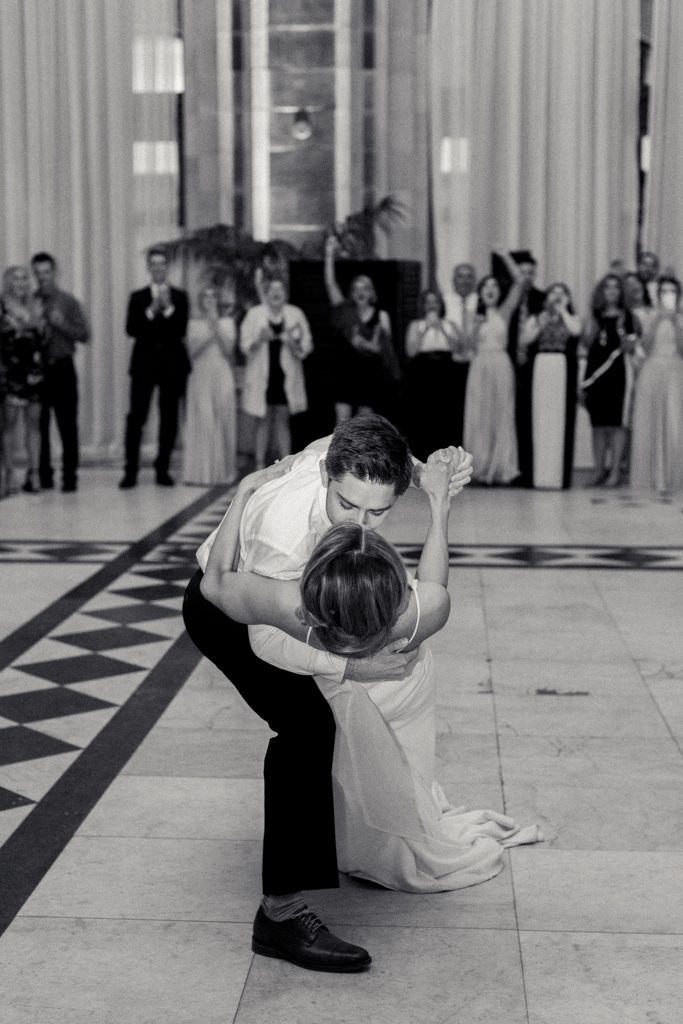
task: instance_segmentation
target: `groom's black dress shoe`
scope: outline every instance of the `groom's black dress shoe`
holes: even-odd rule
[[[175,482],[168,472],[161,471],[156,473],[156,481],[157,485],[168,487],[174,486]]]
[[[365,949],[346,942],[329,932],[314,912],[307,909],[294,917],[280,922],[269,919],[260,907],[254,922],[251,950],[262,955],[283,959],[308,969],[333,972],[355,972],[363,970],[371,964],[371,957]]]

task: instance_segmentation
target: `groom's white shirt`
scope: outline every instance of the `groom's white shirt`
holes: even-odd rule
[[[320,460],[325,458],[331,438],[327,437],[312,443],[300,454],[287,474],[260,487],[247,502],[240,525],[240,554],[238,570],[257,573],[268,577],[289,580],[299,578],[316,545],[331,524],[326,512],[326,489],[323,485],[320,472]],[[340,683],[346,670],[346,659],[312,648],[270,625],[249,626],[249,636],[253,652],[269,663],[299,674],[323,676]],[[201,569],[205,572],[211,548],[220,525],[203,543],[197,551],[197,559]]]

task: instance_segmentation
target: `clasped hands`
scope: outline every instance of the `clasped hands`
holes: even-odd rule
[[[426,493],[437,497],[441,496],[444,489],[444,480],[448,480],[447,495],[450,499],[459,494],[470,481],[473,473],[472,456],[460,446],[456,447],[451,445],[437,450],[429,455],[425,463],[417,463],[413,478],[414,483]]]

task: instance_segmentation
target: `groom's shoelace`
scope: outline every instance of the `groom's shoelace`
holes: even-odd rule
[[[294,920],[302,923],[310,932],[312,938],[315,938],[319,930],[324,927],[323,923],[314,911],[309,908],[307,908],[294,916]]]

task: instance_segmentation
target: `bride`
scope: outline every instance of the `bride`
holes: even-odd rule
[[[290,670],[296,645],[307,644],[317,684],[332,707],[337,725],[333,771],[338,860],[341,871],[395,890],[429,892],[457,889],[483,882],[501,871],[503,848],[542,839],[537,825],[521,828],[509,817],[492,810],[471,810],[451,805],[435,778],[435,668],[426,640],[444,626],[450,610],[448,584],[448,530],[451,453],[444,449],[429,458],[421,485],[429,500],[431,521],[414,579],[410,579],[395,548],[376,533],[351,523],[334,526],[321,539],[298,581],[285,581],[237,571],[224,575],[226,612],[237,621],[271,626],[271,636],[260,652],[271,663]],[[405,677],[367,682],[353,680],[353,661],[387,647],[394,651],[417,651],[413,666]],[[238,488],[225,523],[223,541],[237,565],[240,519],[247,501],[258,486],[290,467],[286,464],[246,476]],[[349,657],[347,671],[341,684],[326,677],[327,651]]]

